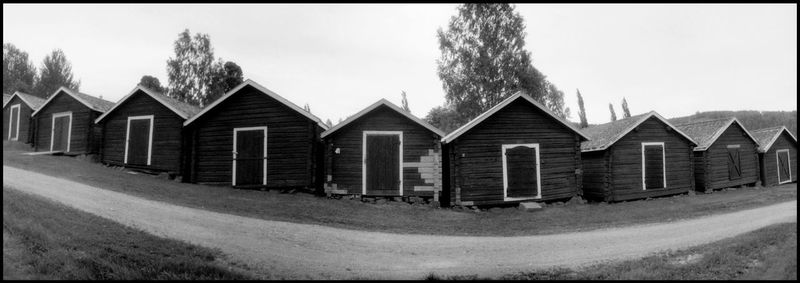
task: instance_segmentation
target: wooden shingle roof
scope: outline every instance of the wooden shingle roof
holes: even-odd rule
[[[797,143],[797,138],[784,126],[776,126],[778,127],[762,128],[764,129],[755,130],[751,132],[752,136],[758,141],[759,145],[758,152],[767,152],[772,145],[780,136],[784,131]]]
[[[152,90],[141,85],[137,85],[131,92],[121,99],[110,109],[95,120],[95,124],[101,121],[110,113],[120,105],[130,98],[133,94],[140,90],[172,111],[177,115],[184,119],[188,119],[201,111],[202,109],[197,106],[182,102],[155,91]]]
[[[694,145],[698,144],[692,138],[678,129],[654,111],[633,116],[608,123],[592,126],[582,129],[585,134],[589,136],[589,140],[581,143],[581,151],[586,152],[604,150],[611,146],[639,125],[652,117],[654,117],[673,129],[682,136],[688,140]]]
[[[32,115],[32,117],[36,115],[61,92],[65,93],[70,96],[77,100],[84,105],[93,110],[103,113],[107,111],[113,107],[114,103],[106,100],[73,90],[65,87],[61,87],[48,98]]]
[[[759,144],[758,140],[752,136],[750,132],[734,117],[725,118],[700,121],[678,125],[675,126],[694,139],[698,144],[698,146],[694,148],[694,151],[705,151],[734,123],[738,124],[744,131],[750,139]]]
[[[446,134],[439,129],[421,119],[406,111],[397,106],[385,99],[381,99],[352,116],[347,118],[346,120],[339,123],[330,129],[325,131],[321,135],[321,139],[331,134],[344,127],[348,124],[369,113],[375,109],[382,105],[386,106],[391,109],[423,127],[442,137]]]
[[[12,95],[7,99],[9,100],[4,101],[3,108],[5,108],[6,104],[11,101],[11,100],[14,96],[18,97],[32,109],[35,111],[41,107],[45,101],[45,100],[39,97],[29,94],[17,91]]]

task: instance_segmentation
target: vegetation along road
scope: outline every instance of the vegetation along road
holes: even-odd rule
[[[487,237],[408,235],[349,230],[322,226],[263,220],[174,205],[127,195],[8,166],[3,166],[4,186],[45,197],[105,218],[158,235],[220,250],[265,276],[280,274],[282,278],[327,278],[338,279],[361,278],[419,279],[432,272],[442,275],[474,274],[491,277],[523,270],[558,266],[575,267],[608,260],[632,259],[667,249],[679,249],[712,242],[755,230],[773,224],[797,221],[797,200],[753,209],[667,223],[639,225],[574,233],[515,237]]]

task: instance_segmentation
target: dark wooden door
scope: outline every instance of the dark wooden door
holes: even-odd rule
[[[400,145],[399,136],[395,135],[366,135],[366,194],[371,195],[391,195],[395,196],[400,195],[400,172],[399,155]]]
[[[148,165],[148,159],[150,143],[150,134],[151,120],[147,119],[137,119],[133,120],[130,120],[128,136],[128,148],[127,163],[133,165]]]
[[[11,106],[9,116],[10,114],[9,121],[10,121],[8,137],[9,140],[13,140],[18,139],[18,129],[17,129],[19,117],[19,112],[20,108],[18,107],[12,107]]]
[[[256,130],[236,131],[236,144],[234,156],[235,170],[235,186],[261,186],[265,185],[264,181],[265,167],[264,162],[266,158],[264,150],[264,131],[261,129]]]
[[[536,149],[525,146],[518,146],[512,148],[506,149],[505,155],[506,161],[507,197],[512,198],[525,198],[536,197],[538,194],[537,173],[537,168]]]
[[[729,180],[735,180],[741,178],[741,164],[739,148],[728,148],[727,151],[728,158],[728,162]]]
[[[63,116],[54,118],[53,123],[53,136],[52,138],[53,142],[52,147],[52,151],[62,151],[66,152],[68,149],[69,136],[70,116]]]
[[[777,153],[778,163],[778,173],[779,183],[787,182],[791,180],[790,164],[789,163],[789,151],[782,151]]]
[[[655,189],[664,187],[664,163],[663,156],[664,158],[663,147],[660,145],[649,145],[644,147],[645,151],[645,183],[646,189]]]

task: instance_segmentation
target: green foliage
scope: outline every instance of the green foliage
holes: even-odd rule
[[[208,34],[203,34],[197,33],[193,38],[187,28],[178,37],[174,44],[175,58],[170,57],[167,61],[168,87],[168,95],[180,101],[202,106],[207,101],[206,96],[209,92],[209,88],[214,86],[213,82],[214,78],[215,67],[219,68],[222,64],[218,62],[216,66],[213,51]]]
[[[577,89],[576,88],[579,110],[578,115],[580,120],[580,124],[579,126],[580,128],[584,128],[588,127],[588,122],[586,116],[583,98],[579,90]]]
[[[513,5],[504,4],[465,4],[458,7],[458,14],[450,19],[447,32],[440,28],[437,32],[441,56],[437,61],[439,77],[442,81],[447,101],[455,110],[456,125],[462,124],[479,115],[515,92],[522,91],[546,105],[558,115],[566,118],[569,113],[563,107],[563,93],[559,91],[547,81],[545,76],[532,65],[530,52],[524,49],[525,39],[525,28],[524,19],[515,11]]]
[[[40,72],[35,84],[33,92],[43,97],[48,97],[61,87],[66,87],[75,90],[79,90],[80,85],[80,81],[75,81],[73,76],[71,63],[67,60],[65,55],[61,49],[56,49],[44,58],[41,67],[39,68]]]
[[[459,122],[459,116],[456,110],[452,106],[446,105],[444,106],[438,106],[430,110],[424,119],[427,122],[446,133],[448,133],[458,128],[462,123]]]
[[[234,62],[229,61],[222,64],[222,59],[219,59],[213,66],[207,94],[203,97],[201,105],[208,105],[243,82],[243,73],[241,67]]]
[[[617,120],[617,117],[614,109],[612,104],[610,103],[609,102],[610,117],[612,122]]]
[[[164,87],[161,84],[158,78],[154,77],[155,76],[144,75],[140,80],[139,85],[143,86],[149,89],[163,94],[165,91]]]
[[[19,49],[14,45],[10,43],[4,43],[3,48],[3,93],[12,94],[17,91],[21,91],[27,93],[31,93],[35,82],[36,74],[36,69],[30,60],[29,62],[28,53]]]
[[[401,91],[402,101],[402,107],[405,111],[410,112],[409,106],[408,105],[407,96],[405,91]]]
[[[627,118],[631,117],[631,113],[630,113],[626,99],[623,97],[622,103],[623,117],[623,118]]]
[[[778,126],[784,126],[797,137],[797,111],[763,111],[745,110],[743,111],[717,111],[697,112],[693,115],[669,119],[672,124],[680,124],[707,119],[717,119],[729,117],[736,117],[749,131]]]

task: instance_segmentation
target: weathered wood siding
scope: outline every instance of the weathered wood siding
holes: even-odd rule
[[[11,107],[17,104],[20,104],[19,125],[19,131],[17,141],[25,143],[32,143],[32,136],[33,132],[31,120],[32,109],[17,96],[15,96],[8,103],[3,110],[3,133],[2,131],[3,140],[9,140],[9,126],[11,111]]]
[[[198,183],[232,185],[232,166],[233,134],[234,128],[267,126],[267,187],[272,188],[297,187],[313,188],[322,184],[317,181],[316,154],[320,144],[319,135],[322,129],[314,122],[285,105],[250,86],[246,86],[191,124],[187,130],[191,131],[187,137],[192,138],[192,168],[191,181]]]
[[[695,189],[699,191],[703,191],[707,188],[706,181],[706,176],[705,172],[709,171],[711,165],[707,158],[706,151],[694,151],[693,156],[695,184]]]
[[[139,116],[154,115],[151,160],[151,166],[135,166],[133,167],[155,170],[175,172],[180,171],[181,149],[181,135],[184,119],[156,100],[139,90],[100,122],[103,128],[102,161],[108,164],[124,166],[124,156],[125,152],[128,117],[133,116]]]
[[[760,154],[760,160],[762,172],[761,182],[765,186],[771,186],[778,185],[778,178],[776,158],[776,150],[789,149],[792,182],[797,182],[797,144],[783,131],[780,136],[773,144],[769,150],[765,153]]]
[[[362,194],[363,188],[362,182],[363,156],[363,131],[402,131],[403,163],[403,196],[433,196],[434,189],[441,191],[441,155],[439,143],[441,137],[422,126],[410,120],[386,106],[380,106],[330,135],[325,137],[325,141],[328,146],[326,153],[329,170],[331,176],[328,185],[340,190],[346,190],[348,194]],[[434,168],[429,168],[418,163],[429,160],[435,160]],[[336,147],[340,150],[340,154],[335,154]],[[438,182],[434,184],[434,177],[438,178]]]
[[[609,188],[611,180],[609,161],[610,156],[606,150],[596,151],[585,152],[581,153],[583,177],[583,196],[588,199],[597,200],[605,200],[610,194]]]
[[[455,205],[462,204],[487,205],[491,204],[514,203],[504,201],[503,194],[502,144],[538,143],[540,152],[541,180],[541,201],[569,198],[574,196],[579,192],[582,181],[579,172],[581,167],[580,136],[541,110],[519,98],[455,140],[448,144],[451,170],[450,189],[451,200]]]
[[[93,110],[84,105],[67,94],[59,93],[58,96],[51,101],[34,117],[36,134],[34,140],[35,151],[50,151],[52,119],[52,114],[71,111],[72,113],[72,124],[70,142],[70,150],[69,154],[90,154],[99,153],[100,144],[102,137],[102,129],[93,122],[101,113]]]
[[[635,129],[622,138],[609,148],[611,156],[611,167],[612,179],[610,196],[605,201],[618,201],[683,193],[694,189],[694,176],[692,159],[693,153],[691,143],[653,116],[641,124]],[[666,188],[643,190],[642,177],[642,142],[664,142],[666,183]]]
[[[698,190],[713,189],[717,189],[740,185],[756,183],[759,178],[757,144],[747,136],[743,129],[738,124],[734,123],[724,131],[722,135],[705,151],[704,160],[706,163],[706,168],[698,170],[695,166],[695,175],[703,177],[695,179],[704,183],[696,183]],[[739,145],[740,162],[742,171],[741,178],[733,180],[729,180],[728,164],[728,154],[727,145]]]

